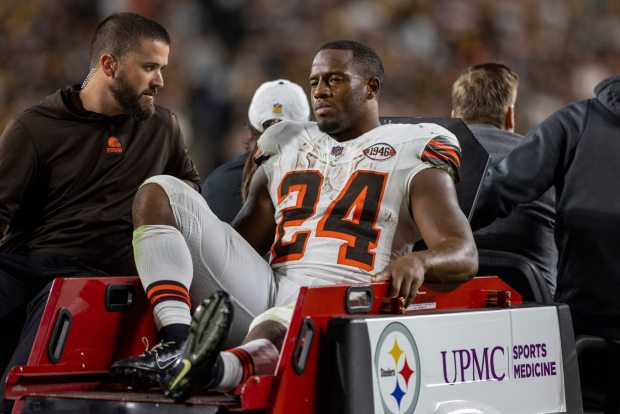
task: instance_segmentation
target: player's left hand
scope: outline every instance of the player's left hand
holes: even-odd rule
[[[391,281],[390,290],[390,296],[395,297],[403,296],[406,302],[405,307],[412,303],[420,287],[424,281],[424,276],[425,270],[421,259],[413,253],[399,258],[393,261],[381,271],[371,277],[373,282],[387,281]]]

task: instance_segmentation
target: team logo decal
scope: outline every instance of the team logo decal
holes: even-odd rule
[[[281,114],[282,112],[282,104],[278,103],[274,103],[272,107],[272,112],[275,114]]]
[[[374,160],[381,161],[386,160],[390,158],[396,154],[396,150],[390,145],[385,143],[379,143],[367,148],[363,151],[364,155]]]
[[[375,373],[384,412],[394,414],[413,413],[417,403],[420,388],[419,357],[416,344],[409,330],[401,323],[395,322],[388,325],[383,331],[378,341],[374,356],[375,368]]]
[[[112,136],[108,138],[107,143],[107,147],[106,152],[111,153],[122,153],[123,151],[122,146],[118,138],[114,136]]]

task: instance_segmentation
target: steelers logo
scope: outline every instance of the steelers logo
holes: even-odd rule
[[[397,414],[413,413],[417,403],[420,388],[419,361],[418,351],[413,337],[408,329],[401,323],[395,322],[388,325],[383,331],[378,341],[374,356],[376,381],[378,385],[384,412]]]

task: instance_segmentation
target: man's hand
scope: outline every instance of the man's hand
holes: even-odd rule
[[[406,301],[405,306],[409,306],[413,301],[420,287],[424,281],[424,268],[421,257],[415,253],[401,257],[393,261],[381,271],[372,277],[372,281],[376,282],[387,281],[391,282],[389,294],[393,297],[402,296]]]

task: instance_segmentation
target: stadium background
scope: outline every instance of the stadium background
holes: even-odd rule
[[[357,39],[370,45],[383,57],[387,75],[380,101],[380,116],[450,116],[450,86],[464,67],[487,61],[505,62],[519,73],[520,83],[517,105],[517,132],[524,133],[566,103],[591,96],[594,85],[608,75],[620,73],[620,3],[616,0],[375,0],[348,1],[329,0],[0,0],[0,129],[4,127],[11,117],[62,86],[81,82],[88,71],[89,42],[97,22],[114,11],[135,11],[157,20],[170,31],[173,41],[164,87],[158,97],[158,104],[171,108],[179,115],[190,153],[204,179],[215,166],[243,151],[247,106],[256,87],[263,81],[281,77],[297,82],[306,88],[309,68],[316,49],[326,41],[341,38]]]

